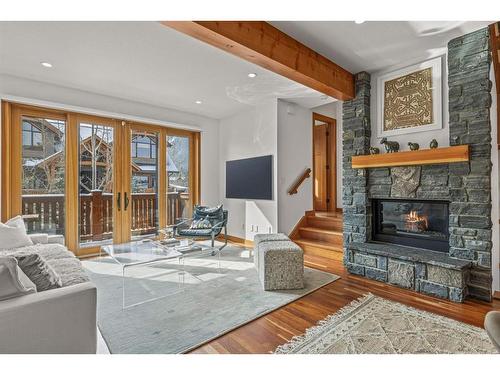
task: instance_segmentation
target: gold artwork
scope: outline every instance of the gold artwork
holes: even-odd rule
[[[385,131],[417,127],[432,124],[433,120],[432,69],[433,68],[427,68],[385,82],[384,91],[384,118],[383,125]]]

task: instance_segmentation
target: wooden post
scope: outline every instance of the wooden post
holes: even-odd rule
[[[92,228],[92,241],[98,241],[102,240],[103,229],[103,208],[102,191],[96,190],[91,191],[91,206]]]

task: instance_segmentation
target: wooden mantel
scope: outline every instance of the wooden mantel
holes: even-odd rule
[[[406,151],[394,153],[354,156],[352,158],[352,168],[356,169],[365,168],[390,167],[397,166],[425,165],[428,164],[444,164],[469,161],[469,145],[461,145],[443,148],[419,150],[415,151]]]
[[[352,100],[355,95],[354,78],[353,74],[266,22],[262,21],[160,21],[163,25],[167,26],[239,57],[339,100]]]

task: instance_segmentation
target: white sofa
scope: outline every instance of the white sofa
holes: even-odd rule
[[[40,235],[31,237],[35,245],[6,250],[0,250],[0,255],[8,255],[14,252],[38,252],[52,268],[61,276],[62,287],[34,293],[0,301],[0,353],[96,353],[97,341],[96,308],[97,293],[95,285],[90,282],[80,262],[61,242],[61,237],[54,237]]]

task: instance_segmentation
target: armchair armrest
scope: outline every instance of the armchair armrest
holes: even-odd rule
[[[36,353],[57,353],[96,353],[97,341],[96,308],[96,301],[97,297],[96,288],[90,281],[79,284],[26,295],[6,300],[0,302],[0,353],[23,353],[27,354]]]
[[[220,221],[222,222],[219,222],[212,226],[212,230],[213,229],[221,228],[221,229],[226,225],[225,221]]]

